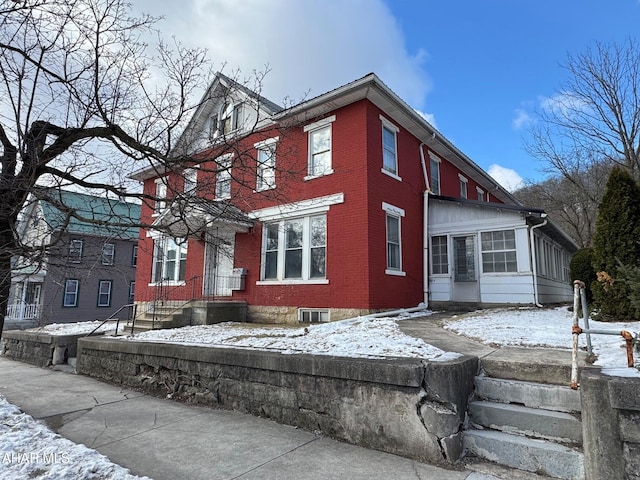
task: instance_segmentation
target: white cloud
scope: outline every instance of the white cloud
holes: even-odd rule
[[[520,188],[524,185],[524,180],[514,169],[506,168],[496,164],[489,165],[488,171],[489,175],[495,179],[498,183],[508,191],[512,192]]]
[[[436,129],[438,129],[434,114],[428,113],[423,112],[419,110],[415,110],[416,112],[432,126]]]
[[[515,109],[515,117],[512,122],[512,125],[515,130],[519,130],[525,128],[532,123],[533,120],[529,114],[523,109]]]
[[[272,71],[265,80],[263,95],[280,104],[286,96],[298,101],[306,94],[313,97],[373,72],[403,99],[416,108],[422,108],[432,84],[421,67],[427,56],[425,51],[407,52],[403,33],[395,18],[382,0],[353,0],[336,5],[335,1],[263,0],[187,0],[180,2],[169,0],[137,0],[134,8],[156,15],[164,15],[165,19],[159,24],[164,36],[175,35],[177,39],[190,45],[206,47],[217,69],[226,62],[225,73],[238,68],[244,76],[249,76],[253,70],[263,70],[267,63]]]
[[[587,110],[588,106],[587,103],[581,98],[569,92],[562,92],[551,97],[542,97],[538,100],[542,109],[555,115],[558,117],[570,118],[574,112]]]

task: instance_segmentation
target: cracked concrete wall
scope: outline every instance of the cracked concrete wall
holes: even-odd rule
[[[461,433],[464,425],[467,403],[478,366],[476,357],[462,357],[454,361],[437,363],[414,359],[360,359],[325,356],[293,355],[247,350],[186,346],[85,338],[78,343],[77,372],[161,396],[249,413],[314,431],[355,444],[435,464],[455,463],[461,455]]]

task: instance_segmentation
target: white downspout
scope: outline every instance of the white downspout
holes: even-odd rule
[[[422,142],[419,147],[421,162],[425,184],[425,190],[423,193],[423,207],[424,211],[423,226],[423,302],[427,307],[429,304],[429,233],[428,222],[429,216],[428,214],[430,186],[425,161],[423,147],[426,145]]]
[[[542,214],[544,219],[543,223],[531,227],[529,231],[530,235],[530,248],[532,265],[533,275],[534,299],[534,304],[538,307],[544,307],[539,302],[539,298],[537,278],[537,263],[535,243],[534,234],[533,230],[544,226],[548,223],[548,219],[546,218],[546,214]]]

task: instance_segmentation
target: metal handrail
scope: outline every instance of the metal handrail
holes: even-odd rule
[[[123,305],[117,310],[108,317],[99,325],[95,328],[88,334],[85,336],[90,336],[96,332],[98,330],[105,324],[110,320],[113,320],[116,314],[117,314],[124,309],[128,307],[134,307],[135,309],[135,304],[126,304],[124,305]],[[116,322],[116,336],[118,335],[119,325],[119,323],[120,319],[118,318]]]

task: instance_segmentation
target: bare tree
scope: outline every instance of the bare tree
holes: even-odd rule
[[[204,49],[188,49],[174,41],[169,44],[160,39],[154,50],[146,42],[158,33],[153,29],[157,20],[147,15],[133,16],[125,0],[26,0],[19,2],[4,0],[0,5],[0,199],[0,335],[4,324],[11,282],[11,258],[45,253],[47,246],[24,245],[17,233],[18,217],[30,198],[39,198],[44,190],[40,186],[68,187],[118,198],[148,202],[161,201],[152,194],[133,191],[128,176],[134,171],[152,167],[160,174],[199,165],[208,166],[214,175],[231,166],[214,160],[242,147],[238,136],[217,138],[215,150],[204,156],[193,149],[182,133],[200,105],[193,97],[200,97],[213,78]],[[52,198],[46,198],[68,217],[89,222],[96,221]],[[255,73],[243,82],[259,92],[264,73]],[[265,126],[257,120],[246,128],[243,136]],[[259,104],[261,97],[256,94],[254,103]]]
[[[545,102],[531,131],[531,137],[526,146],[529,153],[546,162],[550,173],[561,175],[580,187],[575,175],[595,161],[610,160],[624,167],[637,179],[640,175],[640,48],[635,40],[630,39],[621,44],[596,43],[581,54],[569,55],[564,66],[570,77],[556,95]]]
[[[613,162],[603,161],[596,161],[577,171],[571,171],[569,176],[556,175],[538,183],[532,183],[513,193],[525,205],[530,205],[542,208],[582,247],[590,246],[595,230],[598,206],[601,200]]]

